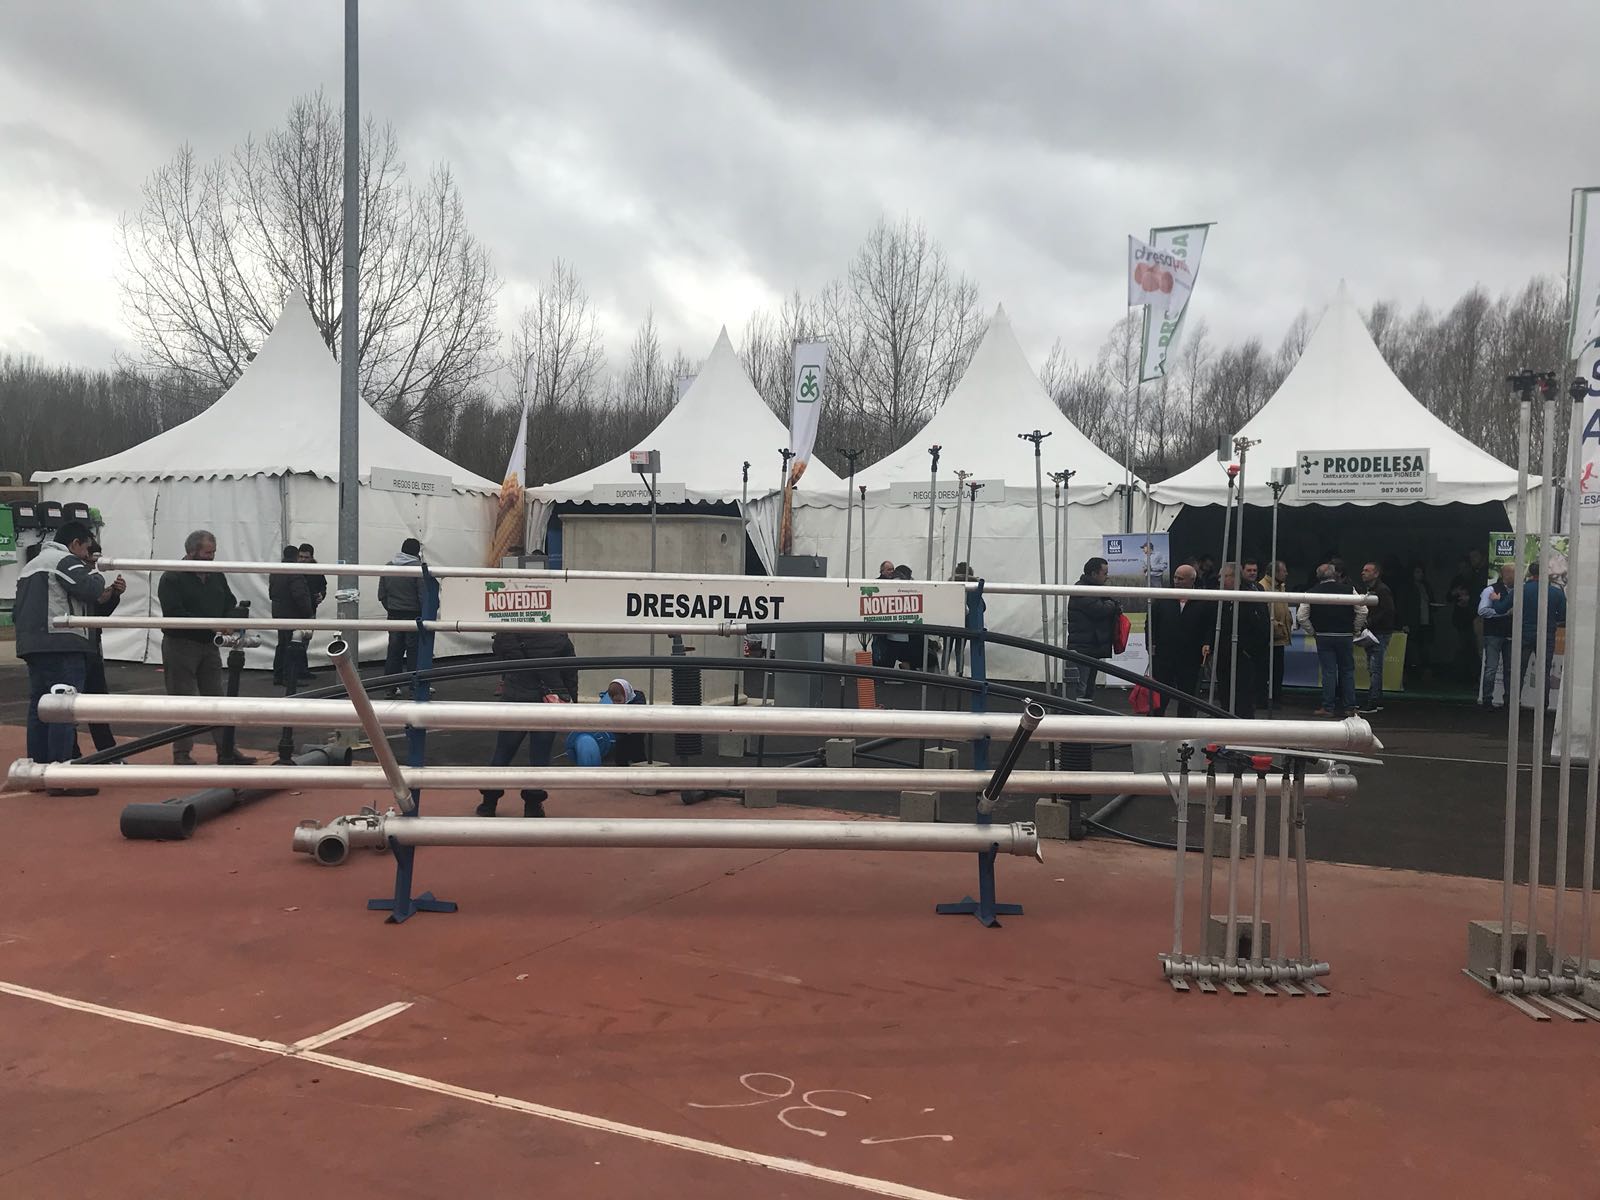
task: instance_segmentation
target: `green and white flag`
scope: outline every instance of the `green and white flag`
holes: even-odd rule
[[[1573,189],[1569,249],[1569,359],[1579,359],[1587,346],[1600,336],[1600,187]]]
[[[1168,357],[1179,342],[1193,287],[1197,282],[1210,223],[1201,224],[1152,229],[1149,244],[1154,251],[1184,262],[1188,269],[1188,287],[1180,293],[1175,290],[1169,303],[1153,302],[1146,305],[1140,368],[1140,383],[1165,377]]]
[[[828,353],[827,342],[796,343],[794,350],[791,399],[790,448],[793,453],[790,484],[798,481],[811,457],[819,424]]]

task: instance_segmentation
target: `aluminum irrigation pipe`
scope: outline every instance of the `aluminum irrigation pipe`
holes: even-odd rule
[[[1045,717],[1045,709],[1036,702],[1030,700],[1024,707],[1011,740],[1005,749],[989,781],[983,788],[978,801],[978,812],[985,818],[992,813],[1030,740]]]
[[[1376,596],[1350,596],[1303,592],[1280,593],[1270,597],[1255,591],[1222,591],[1215,589],[1154,588],[982,581],[986,595],[1079,595],[1159,599],[1168,598],[1347,605],[1377,604]],[[621,582],[692,582],[710,585],[723,581],[743,587],[757,581],[792,577],[720,576],[665,572],[648,576],[630,572],[481,568],[428,564],[434,578],[530,579],[557,582],[568,580],[613,580]],[[102,571],[177,572],[235,574],[304,574],[304,564],[276,562],[212,561],[102,558],[97,567]],[[339,571],[356,576],[422,578],[421,568],[380,564],[340,564]],[[802,582],[836,584],[842,589],[859,586],[860,579],[826,577]],[[980,581],[964,582],[965,591],[976,591]]]
[[[991,771],[918,769],[715,766],[629,768],[434,766],[399,768],[408,787],[439,789],[471,789],[539,786],[547,789],[592,790],[647,788],[658,790],[724,790],[754,788],[812,792],[934,790],[977,792],[992,780]],[[38,763],[23,758],[12,764],[5,782],[6,791],[38,791],[53,787],[156,788],[178,785],[242,788],[309,788],[387,790],[392,786],[380,767],[362,764],[340,767],[273,765],[251,766],[147,764],[81,766],[70,763]],[[1161,773],[1034,771],[1014,771],[1004,783],[1005,792],[1042,795],[1058,792],[1170,795],[1169,785]],[[1322,797],[1348,797],[1356,793],[1356,778],[1346,775],[1308,775],[1307,795]],[[1268,778],[1269,794],[1276,795],[1282,786],[1279,778]]]
[[[641,732],[758,733],[781,735],[975,739],[1013,736],[1038,711],[1035,740],[1107,743],[1194,740],[1287,746],[1295,749],[1359,752],[1382,749],[1369,723],[1356,716],[1337,721],[1047,715],[1036,701],[1025,714],[937,711],[761,708],[748,706],[617,705],[613,704],[371,700],[362,691],[360,700],[245,697],[102,695],[65,691],[40,697],[40,719],[53,722],[198,723],[261,726],[361,727],[381,742],[384,728]]]
[[[552,846],[579,847],[784,849],[979,852],[997,851],[1044,860],[1034,824],[978,825],[894,822],[875,820],[656,819],[560,818],[526,821],[497,821],[468,817],[398,817],[372,814],[344,818],[327,827],[304,823],[293,832],[293,850],[313,855],[321,865],[340,865],[354,848],[382,848],[391,842],[411,846]]]
[[[402,775],[401,770],[357,670],[347,643],[340,638],[329,645],[327,652],[337,671],[358,722],[366,733],[375,756],[397,804],[407,814],[415,812],[416,801]],[[277,721],[273,724],[284,724],[288,722]]]
[[[415,633],[420,622],[371,618],[346,621],[331,619],[260,618],[219,619],[215,618],[147,616],[90,616],[68,615],[53,618],[53,628],[92,628],[215,629],[221,624],[230,629],[340,631],[351,629],[358,631]],[[542,631],[603,634],[673,633],[730,636],[744,632],[745,622],[676,621],[562,622],[462,621],[420,621],[424,630],[440,633],[498,633],[511,629],[535,627]]]

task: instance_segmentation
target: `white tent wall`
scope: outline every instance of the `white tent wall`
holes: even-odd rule
[[[977,503],[972,542],[972,566],[981,577],[998,582],[1037,582],[1039,576],[1037,519],[1033,489],[1011,487],[1003,503]],[[909,567],[918,579],[926,576],[928,513],[927,507],[889,503],[869,492],[866,525],[867,577],[875,579],[879,562],[889,559]],[[794,553],[826,557],[830,577],[860,577],[862,522],[858,503],[851,536],[850,567],[845,570],[846,510],[839,497],[815,497],[794,509]],[[1123,511],[1118,497],[1069,505],[1067,558],[1062,582],[1076,582],[1085,560],[1101,553],[1101,534],[1121,532]],[[1033,638],[1041,637],[1041,615],[1037,596],[986,596],[985,625],[991,631]],[[934,578],[948,579],[956,563],[966,559],[969,506],[963,507],[959,545],[955,544],[956,509],[953,505],[935,510]],[[987,655],[989,677],[1041,682],[1045,675],[1042,657],[1014,648],[992,647]],[[1045,492],[1046,565],[1049,582],[1056,582],[1053,487]],[[752,525],[769,524],[780,498],[771,496],[752,506]],[[830,661],[840,661],[840,639],[831,636],[823,643]],[[852,638],[847,645],[851,656],[859,643]]]
[[[338,486],[317,476],[259,476],[206,480],[98,480],[42,483],[43,498],[81,501],[100,511],[104,524],[100,538],[109,557],[179,558],[189,532],[204,528],[216,534],[220,559],[278,562],[284,544],[309,542],[318,549],[317,572],[328,575],[330,593],[318,616],[335,616]],[[493,526],[494,500],[470,492],[435,498],[378,490],[360,487],[362,561],[388,562],[406,537],[418,537],[431,564],[479,566]],[[160,631],[113,629],[103,633],[104,656],[115,661],[160,662]],[[136,572],[126,574],[127,590],[116,612],[120,616],[161,615],[153,591],[159,580]],[[228,581],[237,598],[251,601],[253,616],[270,616],[266,576],[232,575]],[[436,654],[479,654],[489,649],[486,636],[446,635],[437,639]],[[362,579],[361,617],[381,618],[385,615],[377,600],[377,578]],[[360,652],[365,661],[383,658],[387,635],[369,632],[361,635]],[[247,667],[269,668],[276,634],[267,633],[261,647],[247,651]],[[324,647],[334,635],[319,632],[312,647]]]

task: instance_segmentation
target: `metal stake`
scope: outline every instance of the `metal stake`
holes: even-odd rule
[[[1228,495],[1226,504],[1222,547],[1218,562],[1219,573],[1222,565],[1227,559],[1235,494],[1236,469],[1229,463],[1228,468]],[[1208,702],[1215,704],[1218,651],[1221,639],[1222,627],[1222,605],[1219,601],[1216,607],[1214,632],[1207,698]],[[1236,585],[1241,581],[1236,578]]]
[[[1504,827],[1500,976],[1510,976],[1512,967],[1515,847],[1520,749],[1520,681],[1514,681],[1508,668],[1506,684],[1506,706],[1508,717],[1506,792]],[[1518,497],[1514,555],[1520,556],[1526,544],[1527,520],[1529,442],[1531,435],[1531,394],[1534,382],[1532,373],[1526,370],[1507,378],[1507,383],[1519,397],[1518,440]],[[1522,586],[1519,580],[1513,588],[1512,630],[1519,639],[1522,622]],[[1526,964],[1530,969],[1534,963],[1530,957]]]
[[[1537,378],[1539,389],[1544,398],[1541,446],[1541,479],[1538,559],[1540,567],[1536,596],[1536,640],[1534,650],[1537,704],[1530,748],[1532,763],[1529,836],[1528,911],[1524,961],[1526,974],[1537,975],[1536,944],[1538,925],[1537,907],[1542,836],[1542,802],[1548,684],[1546,638],[1549,633],[1549,573],[1545,565],[1551,541],[1551,526],[1553,521],[1552,436],[1554,432],[1556,408],[1552,376],[1542,372]],[[1518,670],[1516,703],[1520,706],[1521,674]]]
[[[338,516],[337,552],[340,565],[359,562],[360,494],[359,415],[361,403],[359,383],[360,348],[359,341],[360,192],[361,155],[360,148],[358,0],[345,0],[343,192],[343,237],[342,256]],[[337,611],[341,618],[353,620],[359,616],[359,579],[343,572],[338,576]],[[352,632],[344,637],[350,646],[359,646],[359,637]]]
[[[1563,912],[1568,879],[1568,840],[1572,763],[1572,671],[1564,669],[1562,682],[1561,757],[1559,777],[1554,909],[1552,929],[1553,974],[1565,975]],[[1587,385],[1585,381],[1582,386],[1568,389],[1573,402],[1568,429],[1569,455],[1568,485],[1565,504],[1568,526],[1568,640],[1566,656],[1568,664],[1576,660],[1572,600],[1581,540],[1583,403],[1587,398]]]
[[[1031,442],[1034,451],[1036,484],[1035,491],[1038,541],[1039,580],[1041,584],[1049,583],[1046,568],[1042,484],[1042,459],[1041,442],[1052,433],[1036,430],[1029,433],[1018,433],[1019,439]],[[1049,626],[1048,598],[1042,593],[1040,597],[1041,615],[1041,637],[1046,637]],[[1049,658],[1045,665],[1045,681],[1047,687],[1053,687],[1055,676],[1054,658]]]

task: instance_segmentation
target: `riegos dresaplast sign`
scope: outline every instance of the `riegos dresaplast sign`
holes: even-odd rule
[[[1428,449],[1378,449],[1374,450],[1326,450],[1302,451],[1296,457],[1294,498],[1301,501],[1389,501],[1426,499],[1430,496],[1429,453]]]

